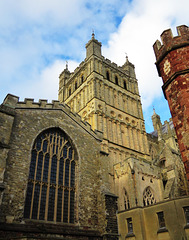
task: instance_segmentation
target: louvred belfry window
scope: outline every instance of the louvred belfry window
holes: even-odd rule
[[[42,132],[37,138],[34,143],[32,151],[30,168],[29,175],[26,198],[25,202],[24,217],[31,219],[52,221],[57,222],[74,223],[74,209],[75,187],[75,167],[76,169],[75,152],[66,134],[56,127]]]

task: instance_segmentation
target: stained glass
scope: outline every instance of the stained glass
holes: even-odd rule
[[[33,147],[31,157],[30,169],[26,196],[24,213],[24,217],[27,218],[44,220],[62,222],[73,223],[74,221],[75,182],[75,164],[73,151],[74,151],[67,137],[61,130],[54,128],[55,129],[46,130],[36,138]]]

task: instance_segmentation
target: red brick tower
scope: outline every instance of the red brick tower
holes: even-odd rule
[[[177,27],[178,36],[174,37],[173,38],[172,31],[169,29],[165,31],[161,34],[163,45],[157,40],[153,46],[156,57],[156,64],[159,75],[162,77],[164,83],[162,87],[165,97],[168,101],[174,125],[176,130],[178,141],[179,146],[182,156],[186,171],[188,182],[189,180],[189,28],[184,25],[181,26]]]

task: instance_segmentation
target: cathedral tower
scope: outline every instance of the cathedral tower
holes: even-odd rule
[[[83,120],[89,122],[91,125],[93,130],[97,130],[103,133],[103,137],[102,150],[108,153],[112,151],[116,154],[114,157],[115,161],[120,161],[124,158],[128,157],[132,154],[137,156],[137,158],[143,158],[148,159],[148,148],[140,97],[138,90],[138,83],[135,74],[134,65],[126,58],[125,64],[121,67],[107,59],[104,58],[101,54],[101,43],[95,39],[94,34],[92,34],[92,38],[86,45],[86,58],[73,73],[69,73],[67,69],[64,70],[60,76],[59,91],[59,101],[65,103],[70,106],[71,110],[79,114]]]
[[[162,87],[165,97],[168,101],[174,125],[176,130],[178,141],[179,146],[187,174],[187,178],[189,181],[189,152],[188,148],[189,144],[189,87],[189,28],[184,25],[177,27],[178,36],[173,37],[172,33],[170,29],[163,32],[161,36],[162,41],[163,45],[157,40],[154,45],[154,50],[156,57],[156,64],[159,75],[162,77],[164,83]]]
[[[110,186],[109,191],[110,191],[119,196],[121,194],[115,185],[115,181],[118,165],[127,159],[131,158],[140,161],[145,160],[146,162],[150,162],[149,150],[143,117],[141,101],[138,89],[138,83],[135,74],[134,65],[126,57],[126,62],[121,67],[107,59],[104,58],[101,53],[101,44],[95,37],[92,33],[92,37],[86,45],[86,58],[72,74],[66,69],[60,74],[59,91],[59,101],[68,105],[73,112],[77,113],[81,116],[83,121],[87,121],[91,125],[92,129],[99,132],[104,136],[101,145],[101,152],[104,154],[109,156],[109,160],[106,165],[106,169],[109,174],[109,180]],[[136,199],[133,192],[133,199]]]

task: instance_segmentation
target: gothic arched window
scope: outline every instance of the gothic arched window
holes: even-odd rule
[[[124,87],[124,89],[128,90],[127,89],[126,81],[123,81]]]
[[[143,197],[143,202],[144,206],[152,205],[152,204],[156,203],[156,202],[152,189],[149,187],[148,187],[144,190]]]
[[[124,208],[126,209],[130,209],[130,204],[128,195],[126,190],[124,188]]]
[[[81,79],[81,85],[84,81],[84,78],[82,74]]]
[[[71,96],[71,88],[69,88],[68,92],[68,96]]]
[[[115,76],[115,84],[118,85],[118,78],[119,77]]]
[[[111,80],[110,79],[109,71],[106,71],[106,76],[107,80]]]
[[[25,218],[69,223],[74,223],[74,210],[75,188],[75,169],[76,165],[75,156],[75,152],[66,134],[58,128],[54,128],[43,131],[36,139],[32,149],[31,160],[25,204],[24,215]]]
[[[77,80],[75,83],[75,91],[78,87],[77,84]]]

